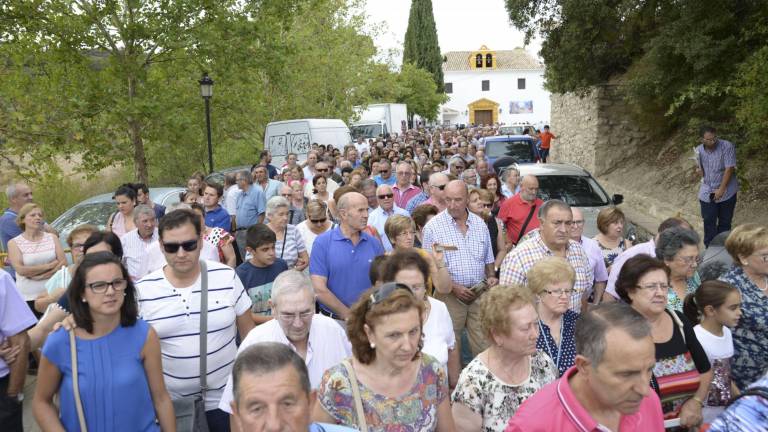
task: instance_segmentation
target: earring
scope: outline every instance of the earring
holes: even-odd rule
[[[376,346],[375,343],[370,343],[370,347],[371,349],[375,349]]]
[[[87,302],[85,298],[83,298],[80,300],[84,303],[88,303]]]

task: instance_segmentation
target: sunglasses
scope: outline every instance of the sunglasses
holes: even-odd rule
[[[179,243],[162,243],[164,251],[167,253],[174,254],[178,252],[179,248],[183,248],[184,251],[191,252],[196,250],[198,246],[198,240],[196,239],[194,240],[190,240]]]
[[[433,185],[432,187],[436,188],[442,191],[444,190],[447,184],[442,184],[444,185]]]
[[[310,219],[310,222],[314,224],[325,223],[327,220],[327,218],[322,218],[324,219]]]
[[[393,282],[389,282],[384,284],[378,289],[370,295],[371,306],[378,304],[390,297],[393,293],[399,289],[405,290],[412,294],[412,290],[407,285]]]
[[[393,198],[393,194],[384,194],[380,195],[377,195],[378,199],[382,199],[380,200],[386,199]]]
[[[327,169],[317,169],[317,172],[326,172],[329,170]]]

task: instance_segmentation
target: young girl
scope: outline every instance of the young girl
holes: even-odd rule
[[[730,329],[736,327],[741,316],[741,296],[738,289],[727,283],[710,279],[701,284],[697,291],[686,296],[684,304],[684,311],[687,317],[694,323],[700,323],[693,328],[697,337],[708,357],[714,372],[714,376],[702,411],[703,423],[711,423],[724,409],[731,397],[736,395],[740,392],[731,378],[730,359],[734,353],[732,338]]]

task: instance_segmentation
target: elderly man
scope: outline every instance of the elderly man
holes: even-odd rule
[[[338,189],[339,185],[336,181],[331,178],[331,169],[328,163],[324,161],[320,161],[315,164],[316,174],[325,177],[327,182],[327,189],[329,196],[333,196],[333,193]],[[312,197],[314,187],[312,182],[308,181],[305,186],[304,191],[304,196],[309,199]]]
[[[208,284],[207,386],[205,406],[209,428],[212,432],[229,430],[228,414],[218,409],[218,403],[231,370],[232,360],[236,354],[236,332],[243,339],[253,327],[253,321],[250,315],[251,301],[234,270],[220,263],[206,261],[208,272],[201,275],[200,254],[203,243],[201,218],[191,210],[182,209],[170,212],[161,219],[159,226],[159,240],[167,265],[138,281],[136,285],[140,317],[152,324],[160,340],[165,383],[172,398],[195,394],[199,389],[199,379],[201,288],[201,278],[206,276]]]
[[[360,185],[360,190],[362,194],[366,197],[368,204],[369,210],[368,208],[369,214],[378,207],[378,202],[376,192],[377,188],[376,182],[372,179],[369,178],[362,181]]]
[[[475,356],[485,349],[487,342],[480,325],[480,303],[476,294],[471,288],[484,280],[488,286],[496,285],[494,258],[489,231],[484,221],[467,209],[468,199],[468,190],[465,183],[459,180],[454,180],[447,184],[445,191],[446,210],[442,211],[428,222],[423,231],[423,249],[428,250],[439,250],[445,247],[455,247],[455,249],[445,249],[445,259],[451,278],[451,293],[436,293],[434,297],[445,302],[452,320],[456,340],[460,342],[463,329],[467,329],[471,351]]]
[[[518,244],[523,237],[529,232],[539,227],[539,221],[536,217],[536,213],[544,202],[537,196],[539,185],[538,179],[532,175],[528,175],[523,178],[521,185],[520,192],[503,202],[500,208],[498,217],[505,224],[507,235],[507,240],[513,245]]]
[[[439,212],[446,209],[446,205],[445,196],[446,196],[445,189],[449,181],[448,176],[442,173],[433,173],[429,178],[429,198],[421,204],[431,204],[438,208]]]
[[[345,160],[350,163],[352,168],[356,168],[360,165],[359,154],[358,150],[353,146],[346,147]]]
[[[346,320],[349,314],[349,308],[370,285],[369,274],[371,262],[375,257],[385,253],[380,241],[363,231],[367,226],[368,212],[368,201],[361,193],[350,192],[343,195],[337,204],[337,211],[340,221],[339,226],[319,235],[315,240],[310,260],[310,273],[313,286],[317,294],[321,313],[339,321]]]
[[[298,432],[351,432],[355,430],[342,426],[311,422],[311,414],[316,396],[310,385],[307,368],[295,352],[283,344],[272,342],[262,342],[251,346],[237,357],[230,380],[235,399],[230,402],[232,432],[251,432],[285,431]]]
[[[581,244],[587,255],[594,277],[593,290],[595,303],[600,303],[608,278],[608,274],[600,247],[596,240],[583,236],[584,224],[584,216],[580,209],[576,207],[571,207],[573,218],[573,224],[570,231],[570,239]]]
[[[502,263],[500,278],[500,284],[505,285],[514,284],[523,285],[527,283],[527,274],[531,267],[539,261],[549,256],[558,256],[566,259],[576,272],[576,279],[573,292],[570,300],[570,309],[577,313],[585,309],[587,299],[592,289],[594,278],[587,254],[581,244],[570,239],[570,231],[573,224],[573,216],[570,206],[565,202],[558,200],[550,200],[540,207],[538,218],[540,225],[540,229],[532,232],[529,236],[507,255]]]
[[[135,208],[133,214],[133,220],[136,228],[126,233],[121,239],[123,251],[123,259],[129,275],[133,281],[140,279],[150,272],[149,260],[150,256],[149,252],[152,245],[159,240],[156,224],[156,219],[154,210],[148,206],[142,204]]]
[[[481,159],[478,159],[476,163],[476,170],[478,175],[481,180],[484,179],[490,175],[490,166],[487,160],[485,158]],[[479,150],[478,153],[482,153]]]
[[[228,232],[231,232],[231,215],[220,204],[221,198],[223,194],[223,188],[220,184],[214,183],[207,183],[204,189],[203,196],[203,203],[205,210],[205,220],[206,226],[213,227],[218,227]]]
[[[274,319],[254,328],[242,342],[238,351],[238,355],[254,344],[265,342],[276,342],[287,346],[299,355],[308,369],[311,388],[318,389],[324,372],[344,359],[351,356],[351,345],[344,330],[332,319],[320,314],[315,314],[315,295],[310,281],[301,271],[289,270],[280,274],[272,284],[270,305]],[[230,377],[219,404],[220,409],[231,413],[230,403],[232,399],[232,378]]]
[[[316,173],[316,164],[318,161],[318,151],[313,149],[308,152],[306,161],[304,163],[303,171],[304,179],[311,185],[313,177]]]
[[[466,167],[466,161],[459,155],[453,155],[448,161],[448,167],[447,172],[442,172],[445,174],[450,174],[457,178],[459,178],[461,174]]]
[[[374,176],[373,178],[376,182],[378,186],[385,184],[390,186],[395,184],[396,180],[395,176],[392,175],[392,169],[390,161],[387,159],[380,159],[378,166],[378,175]]]
[[[475,169],[469,168],[462,173],[460,177],[467,185],[470,189],[479,187],[479,178]]]
[[[649,385],[652,370],[656,362],[655,347],[649,324],[645,318],[629,306],[621,304],[600,305],[580,317],[575,331],[576,349],[575,364],[558,380],[545,386],[524,402],[509,422],[505,432],[526,432],[639,431],[664,431],[664,419],[659,398]]]
[[[393,188],[385,184],[378,187],[376,191],[378,206],[369,216],[369,225],[375,228],[379,234],[386,252],[391,251],[393,247],[390,240],[385,234],[384,227],[386,222],[389,217],[396,214],[406,216],[410,216],[407,211],[395,205]]]
[[[275,180],[268,175],[268,168],[264,165],[254,165],[251,171],[254,183],[254,186],[258,186],[264,194],[266,201],[279,194],[279,190],[282,185],[281,181]]]
[[[237,195],[235,224],[237,225],[235,238],[241,257],[245,257],[246,230],[254,224],[263,222],[266,205],[266,200],[263,191],[258,187],[254,187],[252,177],[249,171],[245,170],[238,173],[236,178],[237,184],[241,192]]]
[[[401,160],[396,166],[396,183],[392,187],[394,194],[394,201],[395,205],[403,209],[407,208],[409,201],[421,193],[421,189],[413,185],[412,182],[414,174],[412,164]]]
[[[6,188],[6,194],[9,206],[0,217],[0,238],[2,241],[2,248],[7,251],[7,244],[9,240],[21,234],[22,230],[18,226],[15,220],[19,211],[24,205],[33,201],[32,190],[26,183],[14,183]]]

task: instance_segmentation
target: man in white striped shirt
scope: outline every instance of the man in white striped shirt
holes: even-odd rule
[[[158,241],[158,235],[155,211],[150,207],[146,205],[139,205],[134,210],[133,217],[136,228],[126,233],[121,239],[123,251],[123,258],[129,275],[133,281],[140,279],[151,271],[149,264],[149,251],[152,244]]]
[[[152,325],[160,338],[165,382],[172,399],[198,394],[200,390],[199,360],[201,271],[199,260],[203,242],[200,216],[189,210],[180,209],[169,213],[161,219],[159,226],[159,241],[167,262],[164,267],[151,273],[136,283],[139,299],[139,309],[141,317]],[[250,315],[251,300],[233,269],[219,263],[206,260],[208,285],[207,348],[207,390],[205,404],[210,432],[229,431],[229,416],[217,407],[232,367],[237,350],[235,341],[237,332],[243,339],[254,325]]]

